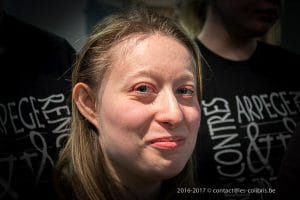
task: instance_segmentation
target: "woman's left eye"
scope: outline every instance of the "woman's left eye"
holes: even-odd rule
[[[191,89],[183,87],[184,88],[181,88],[177,89],[176,93],[179,94],[190,96],[192,96],[194,93],[195,92]]]

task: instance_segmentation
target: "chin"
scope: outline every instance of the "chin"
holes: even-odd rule
[[[252,30],[252,32],[254,37],[261,37],[265,36],[272,27],[275,24],[273,23],[262,23],[258,25]]]
[[[262,29],[256,29],[251,31],[253,32],[249,32],[249,36],[252,37],[258,38],[263,37],[268,33],[269,28],[260,28]]]
[[[167,179],[173,178],[174,177],[178,175],[184,168],[186,164],[187,163],[181,164],[183,163],[175,163],[168,166],[165,166],[164,169],[161,170],[160,173],[164,180]]]

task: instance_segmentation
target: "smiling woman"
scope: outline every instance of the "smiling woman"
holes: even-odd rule
[[[175,197],[177,188],[194,186],[193,173],[194,169],[192,159],[200,121],[201,80],[200,73],[199,54],[194,44],[173,21],[144,9],[135,9],[110,16],[99,24],[80,53],[76,64],[73,70],[72,113],[73,111],[70,136],[57,164],[56,173],[57,186],[59,194],[62,199],[91,199],[95,200],[104,199],[166,199]]]

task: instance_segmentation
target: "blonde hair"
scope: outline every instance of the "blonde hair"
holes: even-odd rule
[[[190,51],[195,63],[195,70],[197,78],[197,91],[199,103],[201,99],[201,72],[198,49],[195,45],[175,22],[169,19],[144,8],[132,9],[109,16],[96,26],[88,40],[79,53],[72,74],[72,86],[79,82],[86,83],[95,93],[99,90],[111,63],[109,50],[123,40],[135,34],[150,35],[156,33],[162,34],[173,38],[182,43]],[[118,199],[123,199],[122,193],[127,192],[121,190],[115,182],[110,173],[105,161],[101,147],[98,140],[98,133],[95,127],[84,118],[77,108],[74,102],[72,102],[72,119],[69,138],[65,146],[61,152],[56,166],[55,181],[59,196],[63,199],[69,199],[68,193],[77,199],[91,200]],[[195,169],[192,157],[181,173],[175,177],[164,182],[169,185],[174,185],[174,190],[180,185],[190,186],[194,181],[193,178]]]

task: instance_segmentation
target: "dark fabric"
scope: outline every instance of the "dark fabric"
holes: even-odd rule
[[[279,198],[280,200],[293,199],[300,199],[299,187],[300,171],[300,124],[298,124],[289,144],[288,145],[287,149],[282,162],[278,179],[278,186]]]
[[[296,124],[299,120],[300,110],[300,78],[296,72],[300,66],[299,56],[278,47],[259,42],[256,51],[247,61],[234,61],[223,58],[215,54],[197,40],[203,57],[204,79],[204,98],[202,102],[202,120],[197,144],[199,181],[206,192],[202,192],[206,199],[215,199],[216,193],[227,199],[274,199],[276,195],[275,185],[282,157]],[[214,189],[219,189],[208,193],[206,189]]]
[[[0,199],[51,199],[52,192],[50,183],[51,179],[52,167],[56,159],[58,148],[62,145],[63,141],[67,134],[67,126],[70,119],[70,109],[67,103],[71,85],[70,80],[70,69],[75,57],[75,51],[67,41],[53,34],[44,31],[25,23],[5,14],[0,29],[0,87],[1,91],[0,96]]]

